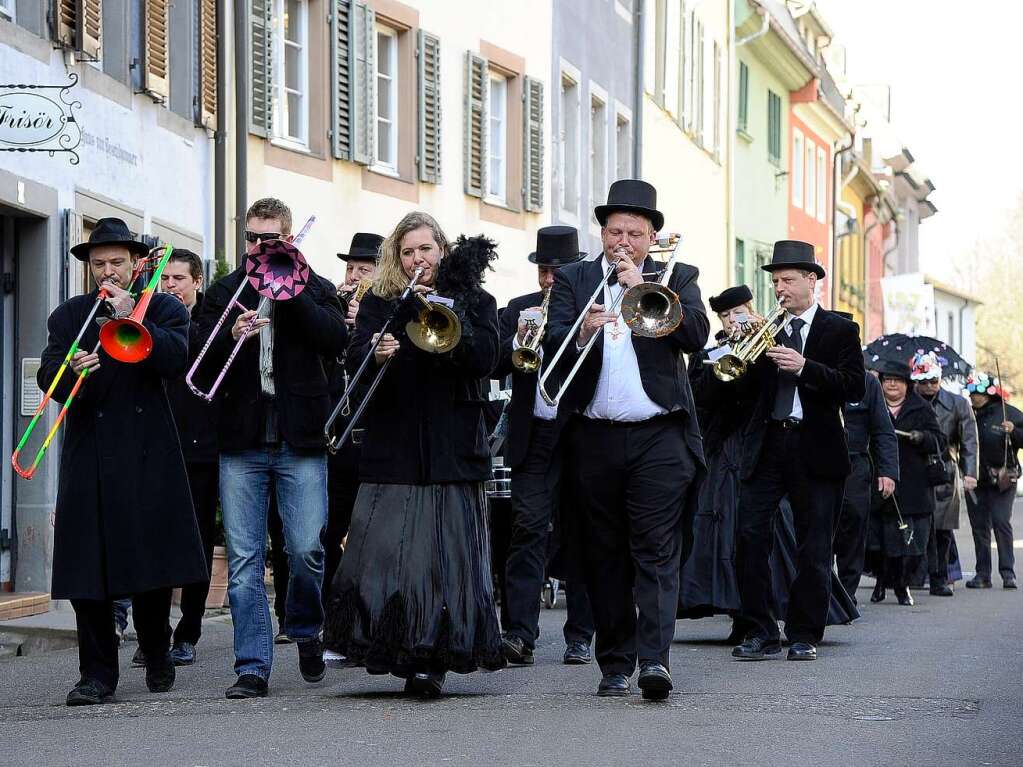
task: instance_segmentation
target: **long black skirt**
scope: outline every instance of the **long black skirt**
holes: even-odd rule
[[[481,484],[397,485],[366,483],[361,485],[356,501],[346,551],[334,579],[325,622],[325,647],[346,656],[351,665],[365,666],[370,674],[391,673],[402,678],[421,671],[469,673],[478,669],[495,670],[504,667],[491,573],[486,498]]]

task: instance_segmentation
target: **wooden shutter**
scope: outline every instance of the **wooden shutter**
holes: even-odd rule
[[[98,59],[100,53],[101,43],[102,17],[102,0],[78,0],[79,12],[78,18],[80,22],[78,28],[77,49],[87,57],[94,59]]]
[[[542,211],[544,204],[543,184],[544,174],[544,85],[542,81],[527,76],[524,81],[523,96],[524,101],[523,116],[523,134],[524,138],[523,157],[524,161],[523,176],[523,207],[528,211],[537,212]]]
[[[487,143],[488,119],[486,97],[488,85],[488,60],[468,51],[466,55],[464,167],[464,184],[465,194],[483,198],[486,187],[487,175]]]
[[[417,159],[419,167],[419,177],[421,181],[437,184],[441,182],[441,106],[439,38],[419,29],[417,50],[418,64],[418,111],[419,115]]]
[[[375,94],[376,61],[375,56],[375,13],[363,3],[355,2],[351,8],[349,45],[351,49],[351,72],[352,88],[350,98],[351,120],[351,156],[354,161],[366,165],[371,164],[375,156],[376,111]]]
[[[65,208],[63,219],[63,270],[61,282],[61,296],[63,301],[72,296],[72,286],[79,286],[82,282],[83,265],[78,259],[71,257],[70,248],[84,240],[84,230],[82,216],[73,209]],[[74,289],[74,294],[78,294],[78,290]]]
[[[351,102],[352,92],[352,83],[351,79],[353,68],[351,40],[351,4],[349,0],[334,0],[334,8],[331,20],[331,72],[332,112],[331,137],[333,156],[339,160],[352,160],[351,134],[352,124]]]
[[[249,9],[249,60],[250,64],[249,115],[249,132],[267,138],[272,130],[272,53],[271,0],[250,0]]]
[[[166,100],[169,95],[169,86],[168,31],[169,21],[167,0],[145,0],[143,18],[144,90],[159,100]]]
[[[208,129],[217,130],[217,32],[217,0],[199,0],[199,14],[198,25],[199,41],[198,45],[199,67],[198,112],[201,124]]]
[[[55,41],[65,48],[75,48],[77,43],[78,11],[79,0],[55,0],[53,8],[53,36]]]

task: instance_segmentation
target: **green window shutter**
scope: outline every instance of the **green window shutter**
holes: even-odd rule
[[[343,160],[352,160],[351,134],[352,124],[351,104],[352,86],[351,77],[353,68],[352,51],[350,44],[351,28],[351,0],[334,0],[334,13],[331,17],[331,93],[332,97],[331,138],[333,157]]]
[[[249,132],[265,138],[272,133],[272,53],[271,0],[249,0],[249,59],[250,63]]]
[[[477,197],[483,197],[487,179],[487,165],[488,119],[486,97],[489,61],[475,54],[471,51],[467,51],[466,58],[465,102],[464,175],[464,189],[466,194]]]
[[[438,37],[420,29],[418,33],[417,57],[418,61],[418,142],[417,157],[420,181],[437,184],[441,183],[441,123],[440,52],[440,42]]]
[[[739,62],[737,125],[738,129],[745,132],[748,128],[748,103],[749,69],[745,63]]]
[[[737,239],[735,245],[735,262],[734,266],[735,284],[740,285],[745,284],[746,278],[745,247],[743,240]]]
[[[779,165],[781,161],[781,100],[779,96],[772,91],[768,90],[768,155],[771,162]]]
[[[375,62],[375,13],[363,3],[356,2],[351,7],[349,46],[352,52],[350,104],[351,116],[351,157],[355,162],[367,165],[373,162],[376,124],[375,83],[376,73]]]
[[[523,206],[527,211],[538,212],[543,211],[544,201],[543,187],[544,169],[544,85],[542,81],[526,76],[524,83],[523,97],[524,101],[523,118],[524,122],[523,173]]]

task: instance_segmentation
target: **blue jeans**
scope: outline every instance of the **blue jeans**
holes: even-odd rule
[[[318,637],[324,619],[320,596],[322,584],[324,555],[320,535],[327,518],[326,455],[296,454],[284,442],[279,446],[220,454],[220,491],[229,567],[228,591],[234,629],[235,670],[238,675],[254,674],[268,680],[271,672],[273,649],[272,625],[264,579],[270,480],[276,488],[278,507],[282,519],[290,572],[286,609],[286,633],[298,642]]]

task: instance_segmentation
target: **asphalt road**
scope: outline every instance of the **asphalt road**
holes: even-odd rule
[[[860,589],[862,619],[850,626],[830,628],[816,663],[790,663],[780,659],[753,664],[734,662],[722,640],[730,628],[724,619],[679,622],[671,661],[677,691],[665,703],[596,698],[597,668],[561,666],[563,605],[544,613],[536,666],[488,674],[450,675],[443,700],[423,702],[402,696],[400,679],[367,676],[359,670],[329,671],[324,682],[309,686],[300,679],[295,646],[279,647],[269,699],[228,702],[222,692],[233,682],[230,625],[226,617],[207,621],[196,666],[180,670],[174,691],[160,696],[147,693],[142,671],[128,667],[134,644],[122,649],[122,675],[117,704],[69,710],[62,701],[77,677],[75,651],[63,651],[0,662],[0,765],[60,765],[360,765],[731,765],[766,764],[851,765],[1023,765],[1023,593],[1003,591],[996,575],[994,590],[974,591],[958,588],[954,599],[940,599],[916,591],[916,607],[869,603],[867,586]],[[965,566],[972,570],[973,548],[966,529],[958,536]],[[1023,505],[1017,503],[1015,530],[1023,539]]]

